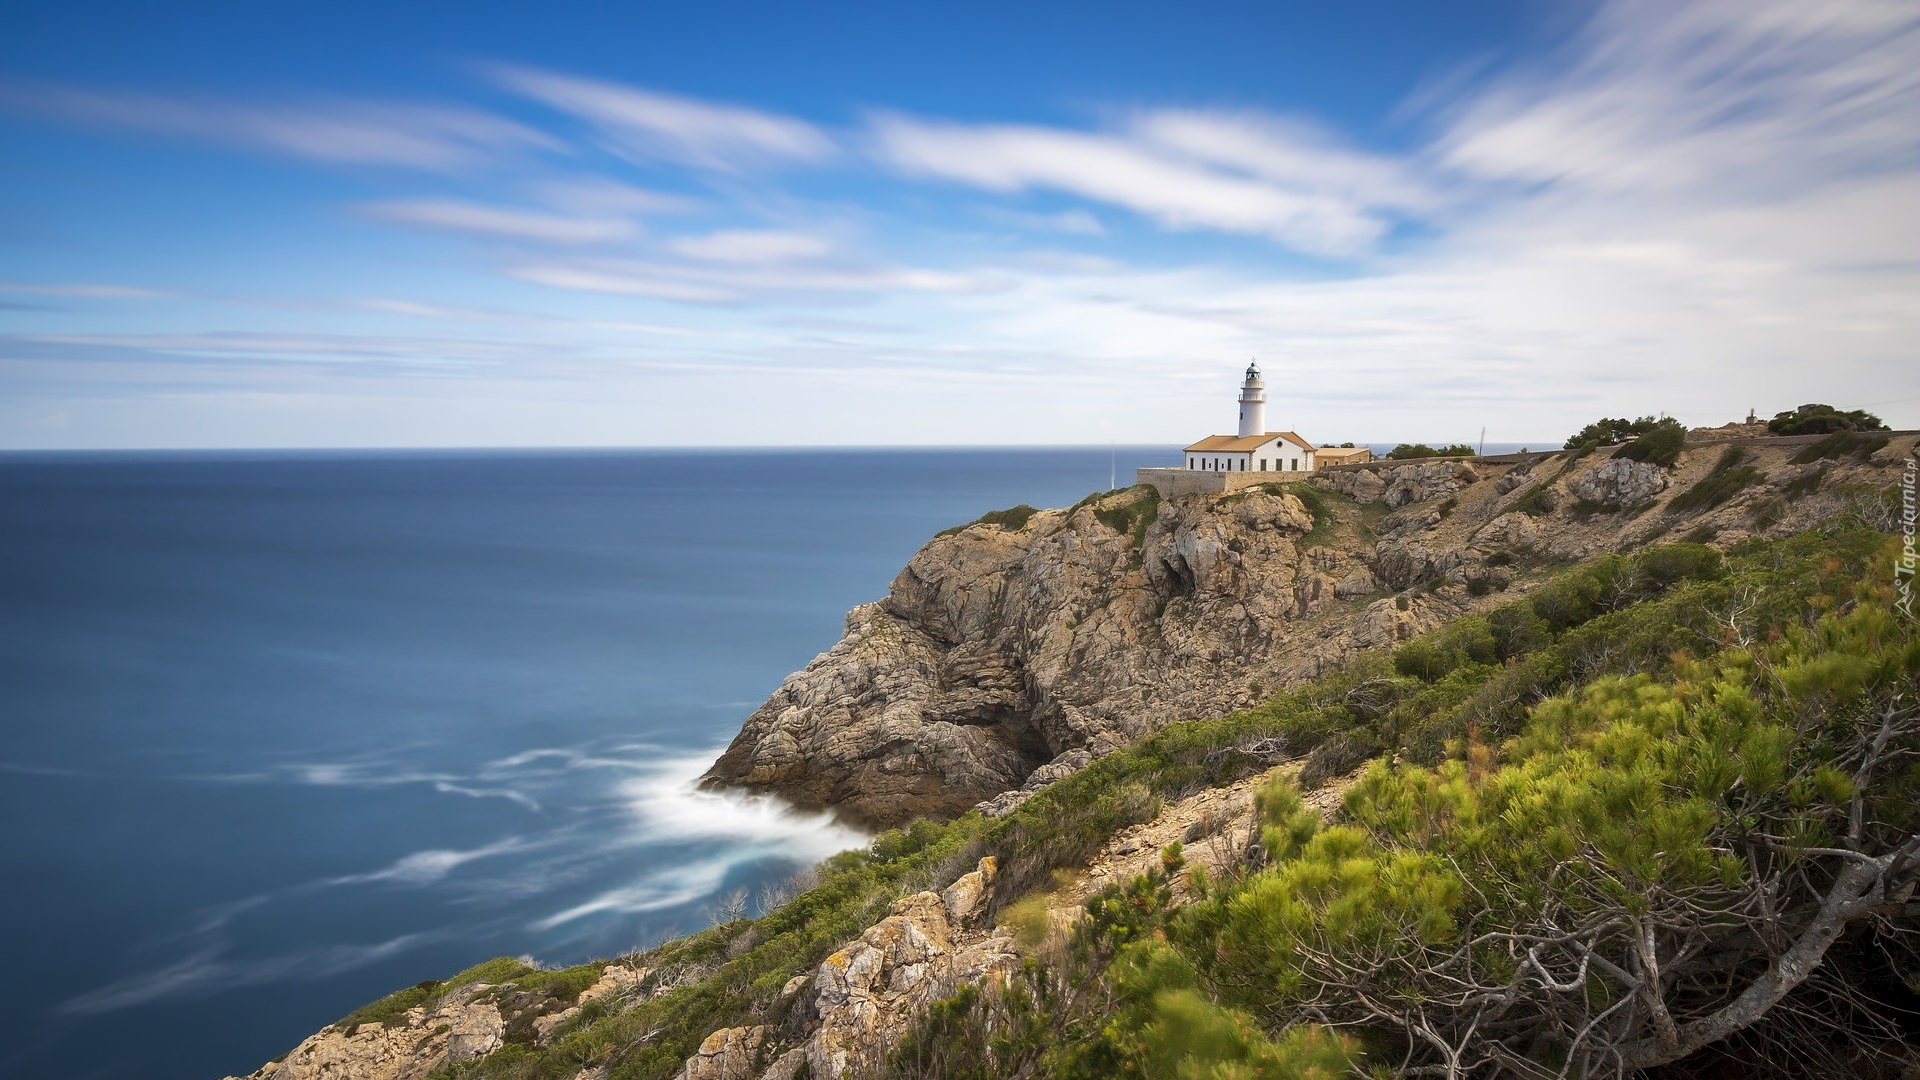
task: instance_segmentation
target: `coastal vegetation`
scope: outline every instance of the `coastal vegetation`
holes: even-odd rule
[[[894,898],[951,882],[986,854],[999,862],[990,903],[1026,950],[1005,984],[968,985],[924,1011],[880,1074],[890,1077],[1333,1077],[1343,1075],[1589,1075],[1736,1059],[1746,1075],[1805,1075],[1884,1062],[1914,1037],[1899,1011],[1920,1006],[1911,888],[1920,848],[1920,721],[1915,720],[1920,641],[1891,608],[1891,550],[1883,533],[1839,526],[1719,552],[1699,544],[1665,544],[1574,565],[1513,600],[1388,649],[1359,652],[1337,669],[1232,715],[1168,727],[1042,789],[1004,817],[915,822],[822,865],[812,886],[752,919],[737,917],[625,961],[649,973],[637,1001],[595,1001],[541,1042],[510,1026],[507,1047],[481,1059],[447,1065],[443,1077],[672,1077],[712,1030],[745,1023],[786,1031],[800,1020],[788,984],[886,913]],[[1124,828],[1153,820],[1169,802],[1260,775],[1282,760],[1298,763],[1262,784],[1259,845],[1214,879],[1170,847],[1153,870],[1094,893],[1071,931],[1048,930],[1044,899]],[[1303,807],[1301,792],[1353,774],[1331,823]],[[604,964],[553,973],[488,971],[509,985],[540,978],[582,987]],[[433,996],[427,984],[398,993],[366,1018]]]
[[[1863,410],[1840,410],[1830,405],[1814,403],[1776,414],[1767,424],[1769,432],[1778,435],[1826,434],[1830,433],[1887,430],[1887,425],[1878,417]]]
[[[1069,938],[1035,953],[1003,989],[965,991],[928,1012],[891,1066],[894,1078],[1338,1076],[1360,1066],[1377,1075],[1613,1075],[1688,1061],[1687,1075],[1873,1075],[1904,1060],[1920,989],[1911,899],[1920,844],[1920,722],[1914,699],[1920,642],[1890,608],[1891,563],[1884,537],[1857,532],[1748,546],[1725,566],[1685,547],[1579,569],[1533,602],[1498,608],[1506,642],[1487,625],[1455,625],[1395,652],[1391,675],[1376,662],[1234,718],[1161,734],[1058,787],[1062,804],[1111,801],[1126,782],[1168,796],[1204,779],[1167,761],[1176,746],[1237,747],[1248,736],[1330,746],[1339,730],[1370,732],[1404,753],[1378,757],[1348,790],[1334,824],[1303,808],[1296,780],[1275,779],[1263,790],[1257,868],[1216,882],[1183,867],[1177,847],[1148,875],[1101,891]],[[1440,716],[1449,737],[1439,758],[1425,762],[1395,719]],[[1633,581],[1643,599],[1615,607],[1622,581]],[[1174,882],[1183,881],[1195,902],[1176,905]]]
[[[1405,460],[1438,457],[1472,457],[1478,455],[1475,448],[1465,444],[1453,444],[1435,447],[1422,443],[1400,443],[1385,456],[1391,460]]]
[[[1618,418],[1602,418],[1591,423],[1570,437],[1562,448],[1571,450],[1583,447],[1616,445],[1645,434],[1663,421],[1653,416],[1644,416],[1636,419]]]

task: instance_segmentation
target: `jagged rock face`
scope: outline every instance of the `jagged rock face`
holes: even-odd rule
[[[865,931],[861,937],[822,962],[815,975],[819,1024],[804,1047],[811,1077],[840,1077],[876,1066],[904,1034],[919,1009],[932,1000],[949,995],[960,985],[979,982],[1018,963],[1009,934],[964,934],[983,914],[995,868],[990,857],[941,893],[923,892],[896,901],[887,917]]]
[[[1388,464],[1359,469],[1346,469],[1319,474],[1316,483],[1349,496],[1361,503],[1380,502],[1390,508],[1399,508],[1415,503],[1452,497],[1481,478],[1473,465],[1457,460],[1415,461],[1402,464]]]
[[[328,1028],[305,1040],[281,1061],[269,1064],[251,1075],[246,1080],[419,1080],[450,1064],[485,1056],[500,1047],[505,1024],[499,1010],[491,1003],[474,1003],[471,999],[490,987],[482,983],[452,993],[432,1012],[418,1008],[408,1011],[404,1023],[388,1027],[378,1023],[359,1024],[350,1029]]]
[[[707,1036],[694,1056],[687,1061],[678,1080],[755,1080],[759,1073],[761,1051],[767,1040],[767,1028],[763,1026],[718,1029]]]
[[[1333,605],[1339,581],[1304,561],[1296,541],[1313,528],[1313,518],[1293,495],[1255,490],[1221,498],[1191,497],[1162,503],[1137,552],[1130,537],[1096,518],[1104,503],[1035,515],[1019,533],[992,526],[974,526],[926,545],[895,580],[887,599],[855,609],[840,643],[786,682],[752,717],[708,775],[716,781],[776,792],[807,807],[831,807],[853,820],[889,825],[920,814],[952,815],[1022,783],[1034,769],[1073,749],[1102,752],[1184,715],[1206,714],[1246,703],[1249,681],[1222,674],[1254,673],[1270,686],[1315,670],[1318,649],[1282,656],[1275,649],[1304,619]],[[1364,567],[1331,551],[1321,564],[1352,580]],[[1109,496],[1117,504],[1138,496]]]
[[[1568,488],[1575,497],[1597,503],[1618,506],[1629,506],[1654,496],[1668,487],[1669,482],[1665,473],[1659,466],[1615,457],[1573,481]]]
[[[1219,715],[1318,673],[1357,649],[1394,646],[1472,608],[1504,602],[1517,576],[1487,560],[1576,559],[1709,525],[1726,544],[1758,528],[1788,533],[1844,508],[1846,484],[1889,483],[1890,464],[1824,464],[1818,493],[1788,497],[1778,485],[1752,487],[1721,507],[1680,516],[1661,512],[1661,498],[1705,479],[1718,455],[1689,450],[1673,470],[1612,458],[1611,453],[1526,455],[1502,460],[1408,462],[1322,473],[1313,484],[1353,500],[1328,499],[1335,519],[1302,548],[1315,522],[1297,497],[1262,488],[1162,502],[1137,551],[1131,536],[1099,520],[1139,496],[1118,492],[1069,511],[1041,511],[1018,531],[982,524],[936,539],[916,554],[882,601],[855,609],[841,641],[785,684],[753,715],[708,775],[709,782],[765,790],[869,824],[892,825],[917,815],[950,816],[986,802],[987,813],[1009,812],[1029,775],[1071,750],[1099,754],[1180,719]],[[1756,468],[1786,477],[1809,471],[1786,463],[1799,444],[1754,448]],[[1771,526],[1753,521],[1753,503],[1764,497],[1775,502]],[[1644,511],[1596,516],[1573,499]]]

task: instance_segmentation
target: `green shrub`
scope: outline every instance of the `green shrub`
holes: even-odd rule
[[[1652,416],[1644,416],[1634,420],[1623,418],[1603,418],[1589,424],[1566,441],[1564,448],[1569,450],[1585,447],[1616,445],[1636,436],[1644,434],[1661,422]]]
[[[1657,590],[1664,590],[1687,580],[1712,581],[1725,576],[1724,560],[1718,551],[1701,543],[1677,543],[1647,547],[1632,556],[1636,567]]]
[[[1782,494],[1788,502],[1796,501],[1818,490],[1824,483],[1829,472],[1829,466],[1822,464],[1819,468],[1805,472],[1790,481],[1782,487]]]
[[[1743,465],[1712,473],[1685,491],[1673,497],[1667,506],[1672,512],[1686,513],[1710,509],[1720,506],[1744,489],[1764,479],[1765,473],[1755,467]]]
[[[1888,444],[1889,436],[1864,435],[1842,430],[1834,433],[1804,448],[1790,459],[1791,464],[1810,464],[1818,461],[1851,457],[1855,460],[1864,462]]]
[[[1159,491],[1150,485],[1137,485],[1126,490],[1124,500],[1096,510],[1094,514],[1098,522],[1115,531],[1129,536],[1136,551],[1143,546],[1146,529],[1157,515],[1161,499]]]
[[[1344,775],[1363,763],[1381,754],[1385,748],[1376,738],[1364,733],[1350,733],[1323,742],[1309,754],[1302,768],[1299,779],[1300,786],[1306,790],[1314,790],[1330,780]]]
[[[1679,422],[1672,420],[1662,420],[1651,427],[1644,433],[1615,452],[1614,457],[1633,461],[1654,464],[1664,468],[1673,468],[1684,446],[1686,430]]]
[[[1815,403],[1803,405],[1794,410],[1778,413],[1767,425],[1770,432],[1777,435],[1822,434],[1859,431],[1886,430],[1886,425],[1876,416],[1861,410],[1841,411],[1829,405]]]
[[[1009,531],[1019,531],[1024,529],[1032,517],[1038,512],[1036,508],[1026,504],[1020,504],[1007,509],[989,512],[976,519],[972,524],[977,525],[996,525]]]

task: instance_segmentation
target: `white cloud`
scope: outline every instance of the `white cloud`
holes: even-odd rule
[[[740,300],[743,294],[733,289],[676,281],[670,268],[663,274],[640,273],[627,270],[611,270],[578,265],[534,264],[517,267],[512,272],[514,276],[529,282],[567,290],[606,293],[656,299],[695,302],[719,302]]]
[[[615,260],[531,263],[513,269],[515,277],[563,289],[695,302],[736,302],[769,295],[811,293],[961,293],[989,291],[1000,286],[992,275],[886,265],[791,264],[786,256],[797,258],[805,245],[766,241],[769,234],[745,234],[750,238],[723,239],[693,246],[710,261],[692,264]]]
[[[1307,252],[1341,255],[1365,252],[1401,215],[1434,202],[1403,164],[1343,147],[1331,135],[1300,121],[1247,113],[1162,110],[1139,113],[1119,131],[1087,132],[1027,125],[964,125],[891,115],[876,116],[869,125],[876,157],[905,175],[945,179],[1008,193],[1039,189],[1060,191],[1135,211],[1173,229],[1213,229],[1264,236]]]
[[[983,211],[989,219],[1011,226],[1039,231],[1094,236],[1104,235],[1107,231],[1099,218],[1083,208],[1072,208],[1055,213],[1036,213],[1010,210],[999,207],[988,207]]]
[[[633,238],[640,231],[633,221],[612,217],[579,217],[447,200],[411,200],[362,204],[359,211],[378,219],[421,228],[478,234],[557,244],[591,244]]]
[[[327,101],[268,105],[100,93],[45,86],[13,89],[0,97],[0,103],[75,120],[234,144],[331,164],[402,166],[441,171],[464,169],[496,159],[503,154],[560,148],[556,141],[532,128],[468,107],[353,101]]]
[[[549,205],[570,213],[589,216],[635,214],[678,214],[698,211],[706,205],[700,200],[682,195],[642,188],[601,177],[544,182],[534,187],[539,197]]]
[[[592,124],[618,150],[648,161],[662,161],[720,172],[739,172],[774,164],[822,161],[834,153],[834,144],[812,124],[793,118],[610,82],[504,65],[494,70],[499,82],[511,89]]]
[[[1790,0],[1720,0],[1679,6],[1658,0],[1619,0],[1602,8],[1565,56],[1544,70],[1504,81],[1462,104],[1437,149],[1442,163],[1474,175],[1527,183],[1562,182],[1603,191],[1685,192],[1704,201],[1779,194],[1859,170],[1912,169],[1920,150],[1913,133],[1914,97],[1920,86],[1920,9],[1899,0],[1834,0],[1813,5]]]
[[[110,299],[144,299],[173,297],[174,293],[146,288],[113,284],[95,283],[42,283],[0,282],[0,293],[61,296],[68,297]]]
[[[764,230],[727,230],[704,235],[677,238],[668,245],[677,253],[700,260],[734,263],[784,263],[818,258],[832,252],[834,246],[823,238],[802,233]]]

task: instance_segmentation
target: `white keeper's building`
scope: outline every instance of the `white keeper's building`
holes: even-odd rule
[[[1266,431],[1264,384],[1256,363],[1249,363],[1240,389],[1238,434],[1210,436],[1184,448],[1184,469],[1140,469],[1137,475],[1138,483],[1151,483],[1168,496],[1206,491],[1228,491],[1262,482],[1301,480],[1324,465],[1371,460],[1371,452],[1365,448],[1318,448],[1294,431]]]

